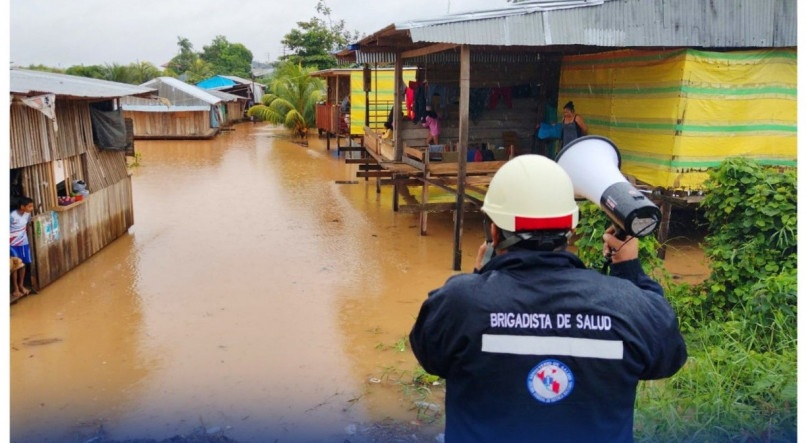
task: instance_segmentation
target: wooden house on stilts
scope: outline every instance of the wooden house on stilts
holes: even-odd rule
[[[84,261],[127,231],[134,221],[131,180],[126,164],[125,150],[132,147],[131,126],[126,124],[119,105],[120,98],[128,96],[146,97],[156,91],[150,88],[87,78],[45,72],[10,69],[10,185],[12,207],[17,196],[26,196],[35,200],[29,236],[32,258],[30,275],[33,288],[42,288]],[[75,194],[73,203],[60,202],[60,197]]]
[[[418,181],[423,188],[421,200],[408,205],[420,212],[422,234],[426,212],[439,209],[428,201],[428,185],[453,193],[456,197],[441,210],[455,211],[454,270],[460,270],[463,213],[466,206],[479,207],[494,167],[480,167],[467,155],[474,145],[515,146],[515,154],[534,153],[553,156],[546,143],[535,138],[540,123],[553,123],[566,100],[572,100],[587,123],[590,133],[610,137],[622,151],[622,171],[660,203],[663,216],[658,239],[664,242],[673,205],[697,205],[705,172],[730,156],[753,157],[764,164],[786,167],[796,166],[797,116],[797,3],[793,0],[756,1],[752,0],[563,0],[516,3],[500,9],[467,12],[428,19],[396,23],[379,29],[335,55],[343,62],[372,66],[395,64],[395,108],[402,103],[400,80],[404,64],[417,67],[417,82],[443,88],[440,105],[445,105],[441,138],[458,153],[450,166],[443,151],[436,162],[431,147],[413,145],[415,125],[396,121],[394,139],[386,142],[371,127],[365,127],[364,146],[366,153],[358,176],[377,178],[379,184],[393,184],[393,208],[398,209],[398,194]]]

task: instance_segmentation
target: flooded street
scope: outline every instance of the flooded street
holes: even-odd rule
[[[355,180],[356,165],[346,165],[321,139],[311,138],[309,148],[289,142],[283,130],[264,124],[242,124],[210,141],[136,141],[142,165],[132,168],[135,224],[128,233],[35,296],[21,300],[10,309],[11,441],[86,441],[101,424],[110,439],[163,438],[190,433],[195,427],[218,428],[228,437],[244,442],[279,441],[345,441],[348,425],[376,422],[389,418],[406,423],[417,418],[412,403],[418,399],[401,380],[410,379],[416,363],[405,340],[424,297],[451,275],[453,224],[449,213],[429,216],[428,236],[418,236],[417,215],[392,212],[391,186],[376,194],[374,180],[338,185],[336,180]],[[483,238],[479,214],[465,217],[463,270],[471,271],[476,250]],[[690,250],[678,261],[695,280],[702,271]],[[428,436],[441,432],[442,421],[421,428]]]

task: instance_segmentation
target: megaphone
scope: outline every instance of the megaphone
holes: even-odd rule
[[[616,227],[616,236],[622,240],[628,235],[635,237],[643,237],[651,234],[657,229],[661,214],[659,208],[627,181],[620,171],[621,160],[619,150],[609,138],[593,135],[577,138],[561,149],[556,158],[557,163],[563,168],[570,177],[573,184],[575,193],[600,206]]]

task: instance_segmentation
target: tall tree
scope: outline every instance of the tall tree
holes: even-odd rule
[[[355,31],[351,32],[345,30],[345,20],[334,21],[331,14],[331,9],[325,5],[324,0],[319,0],[316,6],[316,12],[320,15],[312,17],[308,22],[297,22],[298,28],[293,29],[283,37],[282,43],[289,53],[280,57],[281,60],[299,63],[306,67],[311,66],[321,69],[327,69],[336,66],[336,60],[331,53],[353,41],[359,39],[359,33]]]
[[[220,35],[215,37],[211,44],[203,47],[203,51],[200,56],[204,60],[209,63],[214,74],[227,75],[233,75],[246,78],[250,78],[253,55],[243,44],[237,43],[229,43],[225,36]]]
[[[191,84],[195,84],[204,80],[214,75],[214,73],[211,64],[199,58],[200,59],[195,60],[189,69],[183,72],[187,77],[185,81]]]
[[[182,74],[193,67],[196,61],[200,57],[197,53],[193,51],[193,44],[186,38],[179,36],[178,37],[179,54],[172,58],[168,64],[170,69],[178,74]]]
[[[301,137],[305,137],[309,128],[315,126],[315,115],[316,103],[321,98],[323,83],[321,79],[309,76],[316,69],[311,67],[305,68],[300,64],[286,62],[277,67],[277,74],[272,82],[269,93],[263,96],[262,104],[253,106],[248,112],[248,116],[254,116],[261,120],[283,125]]]

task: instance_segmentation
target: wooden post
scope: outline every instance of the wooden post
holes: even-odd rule
[[[397,161],[402,161],[403,150],[402,139],[399,135],[399,128],[403,128],[400,122],[402,116],[400,111],[402,102],[400,91],[403,85],[402,78],[402,61],[401,54],[397,53],[395,58],[394,73],[394,111],[393,126],[394,160]]]
[[[459,112],[459,129],[458,134],[459,138],[458,159],[457,193],[454,235],[454,251],[453,270],[457,271],[461,271],[461,246],[463,223],[465,189],[467,164],[467,150],[469,137],[468,132],[469,101],[470,85],[470,49],[468,45],[462,45],[460,56],[460,72],[459,81],[460,89]]]
[[[420,235],[422,236],[426,235],[428,213],[426,210],[426,206],[428,202],[428,180],[430,177],[429,165],[430,161],[430,148],[426,145],[423,161],[424,165],[423,176],[424,178],[421,197],[420,214],[420,218],[419,222],[420,226]]]
[[[658,257],[663,260],[665,260],[666,244],[665,244],[668,239],[668,235],[672,206],[672,205],[670,200],[662,195],[662,200],[660,209],[661,211],[661,219],[657,237],[661,246],[658,252]]]
[[[397,183],[394,183],[393,188],[393,211],[398,213],[399,209],[399,188],[397,187],[401,186]],[[393,180],[395,178],[394,174],[393,176]]]

